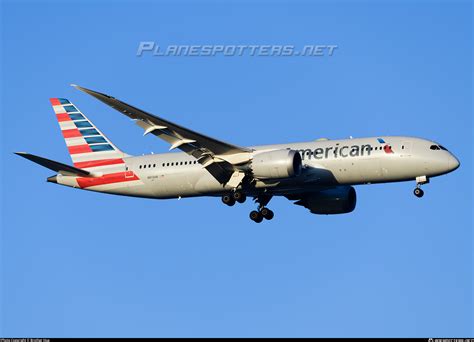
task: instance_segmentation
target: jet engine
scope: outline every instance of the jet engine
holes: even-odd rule
[[[253,176],[259,179],[278,179],[294,177],[300,175],[302,168],[302,160],[300,154],[296,151],[288,149],[278,150],[259,153],[254,156],[251,165]]]
[[[341,186],[330,189],[321,191],[307,195],[294,203],[305,207],[315,214],[323,214],[327,215],[332,214],[340,214],[352,212],[355,208],[356,204],[356,190],[351,186]]]

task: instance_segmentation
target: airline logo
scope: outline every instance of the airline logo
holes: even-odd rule
[[[377,139],[380,144],[384,144],[383,148],[384,152],[388,154],[393,153],[394,153],[390,145],[385,142],[382,138],[377,138]]]
[[[56,115],[61,131],[74,164],[77,168],[86,168],[110,165],[119,164],[123,164],[123,153],[116,148],[84,115],[69,100],[61,98],[51,98],[50,100]]]
[[[96,177],[76,177],[75,180],[80,188],[91,188],[102,191],[110,190],[124,182],[135,183],[141,183],[139,177],[132,171],[127,170],[123,159],[124,155],[117,147],[113,145],[83,113],[68,100],[63,98],[51,98],[50,101],[52,105],[70,155],[75,167],[86,169],[94,168],[94,171],[102,171],[103,175]]]

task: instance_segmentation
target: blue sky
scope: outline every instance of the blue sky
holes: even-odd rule
[[[161,2],[50,2],[2,1],[2,117],[1,336],[472,336],[472,206],[472,8],[470,2],[445,1],[341,2]],[[410,135],[434,139],[449,148],[463,163],[457,172],[431,180],[422,199],[413,197],[414,182],[357,187],[358,201],[356,212],[343,216],[317,216],[281,197],[270,202],[276,219],[257,225],[247,219],[253,203],[226,207],[215,197],[166,201],[126,198],[76,190],[44,182],[53,173],[11,154],[15,151],[26,151],[59,161],[71,163],[48,99],[53,96],[70,98],[118,147],[131,154],[167,151],[168,145],[151,136],[142,137],[142,132],[125,117],[70,86],[70,82],[104,92],[195,130],[240,145],[249,145],[353,136]],[[171,44],[243,44],[338,45],[334,55],[321,57],[136,57],[139,41],[154,41],[163,46]]]

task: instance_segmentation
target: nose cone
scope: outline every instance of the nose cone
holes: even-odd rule
[[[448,163],[449,169],[448,173],[449,172],[451,172],[455,170],[460,166],[460,162],[459,161],[455,156],[451,154],[449,160],[449,165]]]

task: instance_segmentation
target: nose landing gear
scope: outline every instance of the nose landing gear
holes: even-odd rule
[[[415,196],[419,198],[423,197],[424,193],[425,192],[421,189],[421,185],[429,183],[429,180],[427,176],[418,176],[420,177],[416,177],[416,187],[413,192]]]
[[[414,189],[414,195],[419,198],[423,197],[424,193],[424,191],[420,188],[418,187]]]

